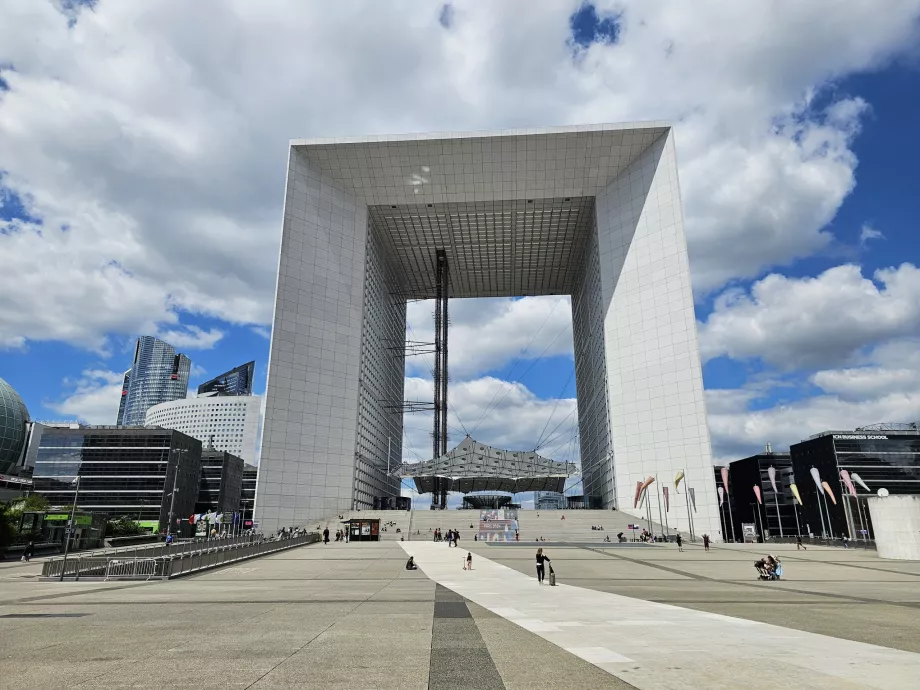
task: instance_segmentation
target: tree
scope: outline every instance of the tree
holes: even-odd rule
[[[106,537],[118,537],[133,536],[142,534],[146,534],[146,530],[136,521],[126,516],[108,521],[106,527]]]
[[[26,512],[43,512],[47,510],[49,503],[45,497],[37,494],[31,494],[24,497],[15,499],[11,502],[10,507],[11,512],[15,514],[20,514]]]
[[[15,535],[14,523],[16,525],[16,519],[10,510],[10,504],[2,502],[0,502],[0,555],[5,550],[8,545],[12,543]]]

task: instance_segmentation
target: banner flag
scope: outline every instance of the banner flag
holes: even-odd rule
[[[684,479],[684,470],[678,470],[675,475],[674,482],[674,486],[675,492],[679,494],[679,485],[680,481]]]
[[[720,509],[723,505],[724,499],[724,488],[720,486],[721,487],[717,487],[717,490],[719,498],[719,503]]]
[[[840,476],[845,486],[849,492],[853,497],[857,497],[856,491],[849,474],[848,470],[840,470]]]
[[[722,467],[720,471],[723,486],[726,493],[730,492],[729,491],[729,469],[726,467]]]
[[[665,508],[665,512],[669,512],[669,489],[667,486],[663,486],[662,489],[664,500]]]
[[[790,484],[790,488],[799,505],[803,505],[798,489],[795,483]]]
[[[642,482],[640,479],[637,483],[634,499],[634,510],[638,506],[639,500],[641,494],[642,488]]]
[[[694,512],[697,512],[695,497],[695,488],[688,488],[687,491]]]
[[[829,484],[825,481],[823,481],[822,486],[824,490],[834,505],[836,506],[837,502],[834,494]]]
[[[758,504],[762,505],[762,501],[761,490],[759,486],[755,485],[754,484],[753,489],[754,493],[757,499]]]
[[[822,481],[820,477],[819,471],[813,466],[810,470],[811,477],[812,476],[818,490],[823,493],[824,489],[822,485]]]
[[[772,466],[767,469],[769,479],[771,483],[772,488],[775,494],[779,493],[777,489],[776,480],[776,469]]]
[[[854,472],[851,475],[852,480],[862,487],[866,492],[872,492],[869,488],[858,474]]]

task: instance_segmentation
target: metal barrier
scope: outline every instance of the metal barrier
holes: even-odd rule
[[[142,579],[148,580],[154,577],[158,576],[157,570],[157,560],[152,558],[135,558],[131,559],[109,559],[107,566],[105,576],[106,579]]]
[[[283,539],[210,540],[209,545],[193,550],[182,544],[159,547],[167,551],[165,555],[139,556],[119,553],[106,555],[86,556],[76,556],[67,559],[64,578],[69,580],[94,579],[168,579],[238,561],[321,541],[317,532]],[[63,557],[44,561],[41,580],[58,580],[61,576],[61,571],[65,566]]]

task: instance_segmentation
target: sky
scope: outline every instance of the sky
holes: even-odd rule
[[[915,165],[920,156],[920,0],[891,0],[882,12],[873,0],[781,0],[771,3],[687,2],[476,2],[304,3],[201,0],[197,3],[6,0],[0,13],[0,374],[23,396],[33,418],[114,423],[123,373],[138,334],[158,335],[193,361],[191,385],[255,358],[257,393],[265,389],[288,143],[291,138],[545,126],[665,119],[673,121],[714,458],[717,463],[751,455],[769,441],[778,450],[821,430],[920,420],[920,176]],[[469,433],[483,442],[578,460],[570,304],[565,297],[452,301],[450,443]],[[418,460],[430,457],[429,417],[407,416],[404,458]],[[431,399],[431,358],[412,357],[407,366],[406,399]],[[410,303],[408,338],[423,341],[433,329],[431,304]]]

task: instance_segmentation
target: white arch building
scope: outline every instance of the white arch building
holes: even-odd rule
[[[558,128],[291,141],[268,379],[266,413],[255,512],[264,530],[302,524],[355,507],[371,507],[375,495],[398,495],[398,481],[385,471],[401,462],[403,379],[406,300],[435,297],[435,251],[447,252],[450,297],[571,295],[583,486],[589,504],[640,515],[632,506],[637,482],[656,475],[660,486],[670,484],[677,470],[685,470],[687,483],[671,498],[670,525],[688,531],[687,485],[695,495],[694,529],[717,536],[719,522],[673,135],[668,122],[652,122]]]
[[[205,447],[212,438],[214,448],[240,457],[248,463],[253,464],[257,461],[256,450],[261,401],[260,396],[199,396],[157,404],[148,409],[145,419],[145,426],[158,426],[179,431],[202,441]]]

